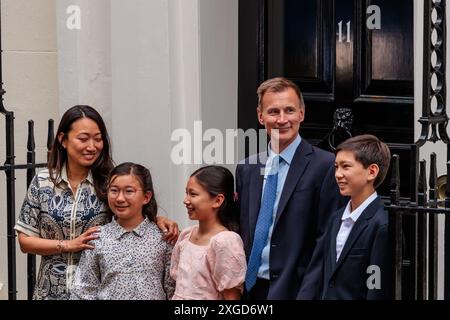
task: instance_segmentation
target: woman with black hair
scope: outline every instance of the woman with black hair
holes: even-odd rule
[[[75,270],[82,250],[93,248],[88,242],[97,238],[98,227],[109,221],[106,202],[108,176],[113,166],[109,137],[103,119],[95,109],[89,106],[77,105],[67,110],[62,117],[53,144],[47,169],[38,173],[31,182],[15,227],[22,252],[41,255],[41,263],[34,293],[33,299],[53,299],[64,300],[69,298]],[[178,228],[175,223],[161,216],[157,222],[161,229],[169,229],[168,241],[173,241],[178,235]]]

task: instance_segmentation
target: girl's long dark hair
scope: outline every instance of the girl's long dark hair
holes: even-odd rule
[[[234,178],[231,172],[227,169],[223,167],[215,165],[209,165],[201,168],[192,173],[190,177],[195,177],[200,185],[212,196],[216,196],[223,193],[224,201],[219,209],[218,214],[219,220],[227,229],[238,232],[238,227],[237,206],[234,197]]]
[[[136,164],[131,162],[126,162],[117,166],[111,171],[108,186],[112,183],[111,179],[115,176],[132,175],[137,178],[142,188],[143,192],[151,192],[152,194],[151,200],[143,206],[142,211],[143,215],[147,217],[151,221],[155,222],[157,214],[157,204],[154,192],[152,178],[149,170],[140,164]]]
[[[107,199],[107,185],[109,172],[110,172],[114,165],[112,160],[109,136],[104,122],[99,113],[92,107],[85,105],[76,105],[67,110],[63,115],[59,124],[52,147],[48,163],[48,167],[51,181],[56,184],[61,175],[61,171],[64,165],[67,164],[67,151],[57,137],[62,133],[66,139],[74,122],[82,118],[88,118],[96,122],[100,130],[103,142],[103,148],[97,160],[95,161],[90,169],[93,177],[95,190],[97,195],[100,200],[106,203]]]

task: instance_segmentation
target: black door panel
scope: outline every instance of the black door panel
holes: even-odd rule
[[[240,15],[239,126],[248,129],[249,119],[255,117],[256,98],[255,91],[261,81],[276,76],[284,76],[296,82],[304,94],[306,106],[306,115],[301,131],[302,136],[314,143],[321,141],[331,129],[334,111],[340,107],[352,108],[354,115],[354,134],[369,133],[375,134],[387,142],[409,144],[414,142],[413,67],[413,1],[409,0],[362,0],[240,0],[240,12],[253,6],[259,13],[257,20]],[[255,72],[250,66],[259,68],[255,77],[259,81],[251,85],[241,82],[250,78]],[[246,41],[256,43],[257,50],[250,52],[240,46],[251,47]],[[375,13],[371,8],[379,8],[378,20]],[[251,101],[255,101],[254,105],[249,105]]]

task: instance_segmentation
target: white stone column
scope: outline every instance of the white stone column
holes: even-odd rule
[[[59,107],[61,115],[72,106],[78,104],[87,104],[98,110],[106,122],[108,129],[111,129],[111,22],[111,0],[106,0],[56,0],[59,77],[60,93],[60,102]],[[67,25],[68,19],[71,26],[73,12],[70,8],[79,8],[80,28],[69,29]]]
[[[201,67],[199,23],[199,5],[198,0],[169,0],[169,37],[170,59],[170,112],[171,132],[179,128],[185,128],[191,133],[192,137],[191,143],[194,144],[194,121],[202,120],[201,97],[201,82],[200,77]],[[191,223],[187,216],[186,210],[183,204],[186,182],[191,174],[199,165],[177,165],[170,161],[171,174],[169,179],[171,187],[167,199],[170,203],[173,216],[183,229]],[[173,146],[169,138],[168,143]]]
[[[205,1],[193,0],[149,1],[129,1],[111,0],[112,44],[112,97],[113,105],[112,138],[114,145],[114,156],[117,162],[128,160],[137,161],[149,166],[154,178],[157,199],[161,208],[161,214],[166,214],[184,227],[190,224],[183,203],[185,185],[189,176],[200,165],[177,165],[171,161],[170,154],[175,142],[171,142],[171,135],[174,130],[181,128],[187,129],[191,134],[191,154],[194,150],[194,139],[194,121],[203,121],[203,129],[217,128],[225,132],[225,128],[236,128],[237,121],[237,1]]]
[[[201,79],[201,106],[203,125],[203,130],[214,128],[222,132],[224,138],[223,163],[226,163],[226,129],[237,129],[238,73],[238,0],[200,0],[200,31]],[[234,173],[236,164],[224,165]],[[237,150],[237,138],[234,142],[235,148],[235,155]],[[256,118],[256,106],[248,106],[254,109]],[[237,161],[237,154],[233,157]]]
[[[172,131],[177,128],[193,126],[193,121],[200,118],[199,85],[198,26],[197,1],[153,1],[137,0],[129,1],[111,0],[112,60],[112,138],[114,145],[114,157],[118,163],[124,161],[133,161],[141,163],[150,168],[154,181],[155,193],[160,209],[159,213],[177,221],[181,227],[186,226],[187,220],[182,202],[188,170],[183,166],[174,165],[170,159]]]

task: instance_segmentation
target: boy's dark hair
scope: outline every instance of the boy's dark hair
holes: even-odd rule
[[[152,194],[151,200],[143,206],[142,210],[142,214],[147,217],[151,221],[155,222],[157,214],[157,204],[153,187],[152,178],[149,170],[140,164],[136,164],[131,162],[125,162],[115,167],[110,173],[109,177],[109,182],[108,187],[111,183],[111,179],[115,176],[132,175],[138,179],[142,188],[143,192],[151,192]]]
[[[234,231],[238,231],[237,218],[237,209],[234,197],[234,179],[232,173],[227,169],[223,167],[215,165],[209,165],[201,168],[192,173],[190,177],[195,177],[197,181],[210,195],[215,196],[221,193],[224,197],[224,201],[219,209],[218,214],[219,221],[228,229]]]
[[[372,164],[376,164],[379,168],[379,172],[374,182],[374,188],[377,188],[385,179],[390,163],[391,156],[390,151],[387,145],[381,141],[374,135],[365,134],[363,135],[359,135],[348,139],[338,145],[335,151],[336,155],[340,151],[349,151],[353,152],[355,159],[362,164],[365,169]]]

